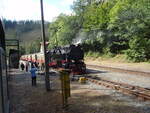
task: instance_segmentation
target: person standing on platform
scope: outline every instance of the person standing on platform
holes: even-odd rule
[[[30,74],[31,73],[32,82],[32,86],[36,86],[36,73],[37,69],[33,63],[31,66]]]
[[[23,71],[25,67],[23,63],[22,62],[20,66],[22,70]]]
[[[28,72],[28,68],[29,64],[30,63],[26,62],[26,67],[25,65],[26,69],[26,72]]]

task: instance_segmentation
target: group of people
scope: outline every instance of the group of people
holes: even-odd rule
[[[31,73],[32,85],[32,86],[36,86],[36,75],[37,77],[36,71],[38,71],[38,64],[37,63],[27,62],[25,66],[24,63],[21,63],[20,66],[22,71],[24,71],[25,68],[27,73],[28,71]],[[30,65],[30,69],[29,67]]]

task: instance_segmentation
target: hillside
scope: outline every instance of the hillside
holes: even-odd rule
[[[24,33],[21,34],[20,38],[19,38],[22,43],[27,42],[28,43],[35,40],[40,39],[41,39],[41,29],[39,28],[34,28],[34,29],[28,32]],[[45,29],[46,37],[48,37],[48,26],[45,26]]]
[[[26,53],[30,53],[39,51],[40,44],[39,44],[42,39],[41,38],[41,26],[40,21],[16,21],[4,20],[5,27],[5,31],[6,39],[19,39],[20,43],[20,47],[21,47],[22,54]],[[48,40],[48,29],[49,23],[47,22],[45,22],[45,31],[46,37]],[[30,47],[33,46],[34,46],[34,48]],[[30,49],[31,48],[33,49]]]
[[[39,21],[16,21],[4,20],[5,27],[6,39],[18,39],[22,42],[27,42],[35,40],[40,38],[41,36],[41,26]],[[46,37],[48,37],[48,24],[50,23],[46,22],[45,27]]]

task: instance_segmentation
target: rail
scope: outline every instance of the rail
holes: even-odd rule
[[[145,100],[149,100],[150,102],[150,89],[137,86],[135,86],[123,83],[119,83],[106,80],[101,79],[99,78],[95,78],[87,77],[87,80],[98,85],[101,85],[106,87],[111,88],[115,90],[117,90],[124,93],[124,94],[128,94],[133,95],[139,98]]]

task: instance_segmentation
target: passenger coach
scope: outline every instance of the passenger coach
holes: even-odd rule
[[[0,20],[0,113],[9,113],[9,105],[8,90],[7,78],[6,63],[6,59],[5,44],[5,35],[1,19]]]

